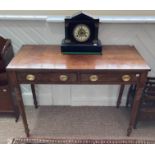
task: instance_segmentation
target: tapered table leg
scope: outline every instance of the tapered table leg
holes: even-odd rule
[[[18,106],[22,119],[25,131],[26,136],[28,137],[30,136],[29,131],[27,120],[24,106],[21,92],[20,87],[20,82],[19,84],[17,80],[16,73],[14,72],[8,71],[8,76],[9,80],[10,88],[15,91],[16,102]]]
[[[29,137],[30,136],[29,131],[27,120],[24,106],[21,94],[20,86],[16,86],[15,89],[15,93],[19,108],[22,118],[23,123],[24,125],[26,136]]]
[[[134,128],[135,122],[136,124],[136,119],[138,114],[138,110],[140,105],[140,102],[142,94],[147,78],[147,71],[146,73],[142,73],[140,77],[139,76],[139,80],[137,84],[135,95],[132,108],[131,113],[130,119],[129,126],[127,130],[127,136],[130,136],[131,133],[133,128]]]
[[[33,97],[34,103],[35,108],[38,108],[37,98],[36,98],[35,85],[33,84],[31,84],[31,88]]]
[[[123,93],[125,85],[122,84],[120,87],[119,96],[118,97],[117,104],[117,108],[121,107],[120,106]]]

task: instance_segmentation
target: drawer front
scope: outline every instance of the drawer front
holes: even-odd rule
[[[136,81],[139,76],[139,74],[131,73],[127,74],[129,73],[121,74],[123,73],[81,73],[80,76],[80,81],[83,83],[118,83],[116,84],[121,83],[132,83],[136,82]]]
[[[8,85],[4,86],[0,86],[0,112],[11,111],[13,110],[13,104],[11,99],[11,95],[10,94]]]
[[[0,73],[0,85],[7,85],[8,83],[7,75],[5,71],[4,73]]]
[[[1,59],[0,62],[0,72],[4,72],[5,70],[5,66],[3,61]]]
[[[61,83],[59,84],[64,83],[73,83],[77,81],[77,77],[76,73],[68,73],[62,72],[58,73],[58,72],[56,73],[18,73],[17,76],[19,82],[24,83]]]

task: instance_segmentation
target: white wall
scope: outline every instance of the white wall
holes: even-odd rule
[[[155,14],[155,10],[81,10],[88,13],[92,15],[107,16],[107,15],[110,16],[121,16],[119,15],[124,16],[154,16]],[[80,10],[0,10],[0,15],[49,15],[47,16],[54,15],[69,15],[69,16],[79,11]]]
[[[68,86],[56,85],[36,85],[39,104],[44,105],[115,105],[118,94],[119,87],[115,85],[109,85],[111,86],[105,85],[94,86],[86,85],[88,86],[83,85],[79,86],[75,85]],[[151,23],[135,24],[137,23],[131,24],[119,24],[114,23],[108,24],[100,23],[99,37],[103,44],[128,44],[135,45],[141,54],[145,59],[152,69],[150,75],[155,76],[155,24]],[[64,23],[60,22],[61,23],[52,23],[54,22],[49,23],[45,21],[26,21],[22,20],[16,21],[0,20],[0,35],[1,35],[12,40],[15,54],[23,44],[59,44],[60,46],[61,41],[64,37]],[[24,99],[24,103],[27,105],[32,105],[32,98],[30,90],[30,87],[25,85],[26,86],[22,86],[23,95]],[[126,88],[123,99],[124,103],[127,90]]]

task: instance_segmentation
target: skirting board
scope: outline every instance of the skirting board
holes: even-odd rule
[[[62,99],[62,104],[59,103],[60,107],[61,105],[66,106],[64,105],[69,106],[116,106],[117,99],[115,97],[111,97],[110,99],[105,97],[101,99],[96,98],[94,97],[95,98],[89,97],[91,98],[73,98],[75,99],[71,100],[71,103],[64,103]],[[38,97],[38,103],[39,105],[43,105],[47,106],[50,105],[57,105],[57,103],[55,101],[51,100],[49,95],[48,94],[44,94],[44,95]],[[32,94],[30,93],[24,93],[22,94],[23,98],[24,105],[31,106],[33,106],[33,101]],[[122,99],[121,106],[125,106],[126,100],[125,96],[124,98],[123,96]]]

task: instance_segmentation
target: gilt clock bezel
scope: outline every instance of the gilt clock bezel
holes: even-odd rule
[[[81,23],[83,24],[78,24],[74,27],[73,32],[73,36],[75,40],[82,43],[88,41],[91,35],[91,31],[89,27],[90,26],[86,26],[88,25]],[[81,32],[81,35],[79,31],[80,31],[80,30],[84,32]]]
[[[87,21],[79,21],[81,22],[77,21],[78,22],[71,21],[73,22],[69,22],[66,27],[66,31],[64,32],[66,32],[65,39],[69,40],[74,43],[81,44],[94,42],[92,41],[94,40],[96,35],[95,36],[96,30],[94,23]],[[74,28],[78,25],[80,24],[83,24],[87,26],[88,27],[90,31],[90,35],[88,39],[84,42],[80,42],[75,39],[73,34]]]

